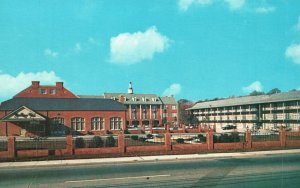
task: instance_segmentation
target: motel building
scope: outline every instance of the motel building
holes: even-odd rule
[[[58,82],[53,86],[46,86],[42,85],[37,81],[32,81],[32,85],[15,95],[12,99],[2,102],[0,106],[0,136],[58,136],[67,134],[80,135],[92,134],[92,135],[112,133],[116,134],[126,129],[137,128],[144,130],[148,127],[158,127],[165,128],[167,123],[177,126],[177,119],[178,115],[177,104],[173,96],[167,97],[160,97],[154,94],[137,94],[133,93],[132,83],[129,84],[128,93],[106,93],[100,96],[77,96],[63,86],[63,82]]]
[[[200,102],[196,103],[193,107],[188,109],[198,118],[199,122],[213,128],[218,132],[222,132],[228,128],[233,127],[239,131],[245,131],[248,129],[255,130],[260,129],[277,131],[280,127],[284,127],[288,130],[298,130],[300,126],[300,91],[289,91],[291,92],[286,92],[267,95],[251,96],[237,97],[218,100]]]

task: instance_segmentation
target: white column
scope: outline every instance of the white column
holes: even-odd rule
[[[132,117],[131,118],[132,114],[131,104],[129,104],[129,118],[131,121]]]
[[[150,106],[150,116],[149,120],[152,120],[152,113],[151,104]]]
[[[161,120],[163,116],[162,117],[163,112],[162,105],[160,105],[160,114]]]
[[[142,120],[142,107],[140,103],[140,120]]]

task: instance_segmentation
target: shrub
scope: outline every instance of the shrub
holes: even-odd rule
[[[106,142],[105,143],[106,147],[114,147],[116,142],[116,141],[113,136],[110,136],[106,138]]]
[[[99,147],[103,147],[103,143],[104,145],[103,141],[100,136],[94,136],[92,140],[92,147],[96,147],[95,148]]]
[[[239,134],[237,133],[233,133],[229,134],[222,134],[218,137],[214,135],[214,143],[226,143],[239,142],[240,140]]]
[[[148,134],[146,135],[147,139],[152,139],[153,137],[153,135],[152,134]]]
[[[230,142],[230,138],[231,139],[229,135],[227,134],[222,134],[219,139],[220,144],[221,143],[225,143]]]
[[[144,142],[148,139],[144,137],[141,137],[137,139],[140,140],[138,141]]]
[[[131,138],[133,140],[138,140],[140,138],[136,135],[132,135]]]
[[[200,141],[201,142],[206,142],[206,138],[203,134],[199,134],[198,137],[198,138]]]
[[[176,141],[178,144],[183,144],[184,143],[184,139],[182,138],[177,138]]]
[[[127,129],[125,129],[124,132],[124,134],[130,134],[130,131]]]
[[[213,143],[218,143],[219,141],[219,140],[218,136],[214,135],[213,136]]]
[[[237,133],[232,133],[231,136],[231,141],[234,142],[239,142],[240,140],[239,134]]]
[[[85,143],[83,138],[81,137],[77,137],[75,140],[75,147],[78,148],[84,148],[85,147]]]

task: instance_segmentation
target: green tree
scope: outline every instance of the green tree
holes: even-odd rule
[[[179,117],[178,116],[179,123],[189,125],[187,124],[191,124],[191,120],[193,119],[190,111],[188,111],[185,109],[191,108],[194,104],[193,102],[186,99],[181,99],[178,101],[178,105]]]
[[[263,95],[266,93],[258,91],[255,90],[248,95],[250,96],[254,96]]]
[[[281,90],[277,88],[274,88],[270,90],[267,94],[271,95],[272,94],[281,93]]]

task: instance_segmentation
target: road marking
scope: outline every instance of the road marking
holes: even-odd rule
[[[151,178],[164,177],[169,177],[172,175],[168,174],[166,175],[157,175],[147,176],[143,176],[127,177],[114,178],[100,179],[96,179],[84,180],[80,180],[66,181],[63,183],[73,183],[88,182],[103,181],[114,180],[118,180],[133,179]]]

